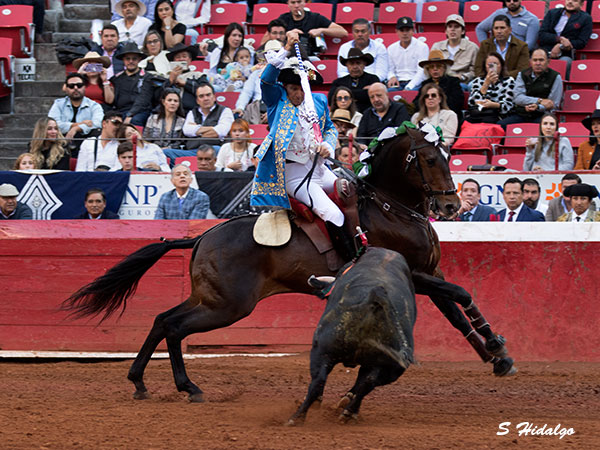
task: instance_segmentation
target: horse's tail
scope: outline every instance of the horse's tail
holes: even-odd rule
[[[120,315],[124,313],[127,301],[135,292],[141,278],[160,258],[172,249],[192,249],[201,236],[191,239],[183,239],[150,244],[140,249],[128,256],[101,276],[81,288],[62,303],[61,309],[72,311],[72,316],[77,318],[104,313],[99,323],[104,321],[122,307]]]

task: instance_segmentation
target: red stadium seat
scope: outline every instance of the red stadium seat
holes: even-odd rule
[[[0,6],[0,38],[8,38],[12,40],[12,47],[11,54],[17,58],[27,58],[32,56],[33,52],[33,45],[35,30],[32,20],[33,10],[33,6],[17,5]]]
[[[246,10],[247,6],[244,4],[229,3],[231,4],[215,4],[211,5],[211,11],[210,22],[205,25],[209,33],[219,33],[223,34],[227,26],[232,23],[238,23],[243,26],[246,24]]]
[[[600,95],[600,91],[588,89],[580,89],[578,90],[568,90],[564,92],[562,110],[557,112],[560,122],[568,122],[581,121],[596,109],[596,103]]]
[[[312,12],[317,13],[325,17],[330,20],[332,19],[333,6],[331,4],[323,3],[307,3],[304,9]]]
[[[194,60],[190,66],[190,68],[192,71],[191,66],[195,67],[195,70],[199,72],[204,72],[205,70],[209,70],[210,66],[210,62],[209,61],[199,60]]]
[[[371,22],[374,20],[374,3],[349,2],[351,3],[338,3],[336,10],[336,23],[342,26],[350,32],[351,32],[351,25],[354,20],[358,18],[363,18]]]
[[[441,1],[443,2],[438,2],[424,3],[423,5],[421,21],[418,25],[419,32],[443,32],[445,29],[445,20],[448,15],[454,14],[458,14],[458,10],[459,6],[457,2]]]
[[[250,133],[252,140],[256,145],[260,145],[266,136],[269,134],[268,125],[264,124],[259,124],[255,125],[250,125]]]
[[[535,15],[538,19],[543,20],[545,13],[545,3],[538,0],[527,0],[520,2],[526,9],[528,11]]]
[[[188,165],[191,171],[194,172],[198,170],[197,163],[197,158],[193,156],[188,156],[184,157],[177,157],[175,160],[175,164],[181,164]]]
[[[497,1],[474,1],[472,2],[465,3],[464,14],[464,18],[467,31],[475,30],[476,25],[481,22],[499,9],[500,9]]]
[[[559,128],[558,130],[561,135],[568,137],[572,147],[575,151],[579,145],[589,139],[590,131],[580,122],[565,122],[559,124]]]
[[[371,36],[371,39],[381,43],[387,48],[392,44],[395,42],[399,41],[398,35],[395,33],[382,33],[380,34],[375,34]]]
[[[238,92],[219,92],[215,94],[217,103],[229,108],[234,109],[238,98],[240,93]]]
[[[316,61],[313,63],[323,78],[324,83],[323,84],[327,85],[333,83],[333,81],[337,79],[337,60],[322,60],[320,61]]]
[[[319,55],[322,59],[333,59],[337,60],[337,58],[341,45],[350,40],[352,40],[352,36],[345,38],[339,38],[337,37],[333,38],[327,36],[324,38],[327,46],[327,50]]]
[[[378,20],[375,24],[375,31],[378,33],[395,33],[395,28],[397,20],[401,17],[410,17],[416,22],[416,3],[387,3],[385,4],[381,4],[379,8],[379,16]]]
[[[418,93],[418,91],[401,90],[402,91],[389,91],[388,93],[388,97],[393,101],[397,102],[401,99],[405,99],[408,103],[412,103],[416,97]]]
[[[525,157],[524,153],[519,154],[515,153],[511,154],[507,154],[497,155],[492,156],[491,164],[493,165],[506,167],[506,168],[519,171],[523,171],[523,164]]]
[[[596,0],[595,0],[592,5],[591,14],[593,24],[600,23],[600,1]]]
[[[591,34],[588,42],[584,48],[576,51],[576,59],[600,59],[600,30],[595,29]]]
[[[511,124],[507,126],[504,144],[500,148],[500,153],[525,153],[526,142],[528,138],[539,136],[539,124],[535,123],[520,123],[516,124]]]
[[[262,44],[260,44],[262,39],[264,35],[264,33],[256,33],[252,34],[246,34],[245,36],[245,40],[254,40],[254,42],[251,46],[256,50]]]
[[[13,113],[14,97],[14,92],[15,64],[14,57],[11,53],[12,49],[12,40],[8,38],[0,38],[0,98],[5,97],[10,97],[10,112]]]
[[[254,4],[251,28],[253,33],[263,33],[267,30],[267,26],[270,21],[278,18],[282,14],[289,12],[289,8],[286,4],[276,3],[271,4],[268,3],[264,4]]]
[[[549,63],[549,67],[559,73],[563,81],[567,80],[566,79],[566,76],[567,62],[563,60],[555,59],[551,59]]]
[[[566,83],[567,89],[571,89],[575,88],[580,89],[597,89],[600,83],[598,76],[600,72],[600,60],[587,59],[585,60],[574,60],[571,65],[570,76],[568,82]]]
[[[71,171],[75,171],[76,169],[77,162],[77,158],[75,158],[71,157],[69,163],[69,170]]]
[[[430,49],[434,43],[440,41],[444,41],[448,38],[444,32],[424,32],[422,33],[417,33],[413,36],[426,44]]]
[[[477,37],[477,35],[475,31],[470,31],[466,32],[466,37],[472,42],[478,45],[478,47],[480,43]]]
[[[452,155],[450,162],[450,168],[451,172],[464,171],[469,170],[469,166],[474,165],[480,165],[487,164],[487,155],[469,154],[461,154],[459,155]]]

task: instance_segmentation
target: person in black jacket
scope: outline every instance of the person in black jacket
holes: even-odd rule
[[[103,190],[98,188],[92,188],[86,192],[85,200],[84,204],[86,211],[74,219],[91,219],[95,220],[100,219],[119,219],[119,215],[106,209],[106,196]]]
[[[365,110],[357,131],[357,140],[365,146],[374,138],[378,137],[383,130],[388,127],[397,127],[405,121],[410,121],[410,117],[406,109],[403,104],[391,101],[388,96],[386,86],[382,83],[378,82],[373,84],[368,88],[368,93],[372,107]]]
[[[439,85],[444,92],[449,109],[456,113],[460,124],[463,116],[462,112],[464,104],[464,95],[461,88],[459,78],[451,76],[446,74],[447,67],[452,65],[453,61],[444,57],[442,51],[438,50],[432,50],[429,55],[429,59],[418,63],[424,70],[426,78],[419,88],[419,93],[413,102],[418,108],[420,95],[422,95],[421,88],[427,84],[433,82]]]
[[[583,0],[565,0],[565,8],[559,8],[551,9],[546,13],[539,32],[539,41],[540,47],[548,52],[551,59],[561,59],[567,61],[567,78],[568,78],[570,67],[575,51],[583,49],[588,42],[592,32],[592,18],[589,14],[581,10],[583,4]],[[557,32],[557,27],[563,18],[567,18],[561,30]]]
[[[347,58],[340,57],[340,63],[348,68],[349,74],[334,81],[328,95],[328,100],[331,104],[333,94],[339,86],[349,87],[356,101],[357,110],[362,113],[365,110],[370,107],[370,102],[367,88],[374,83],[382,81],[376,75],[366,72],[364,68],[374,62],[374,57],[368,53],[363,53],[359,48],[350,48]]]

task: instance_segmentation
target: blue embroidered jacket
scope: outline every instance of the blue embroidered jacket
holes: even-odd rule
[[[251,194],[251,206],[277,206],[285,208],[291,208],[285,186],[285,166],[286,150],[298,124],[298,114],[297,109],[289,100],[283,86],[276,81],[280,71],[269,63],[265,69],[261,78],[262,99],[267,106],[267,110],[270,132],[255,154],[259,161]],[[337,138],[337,131],[333,123],[330,119],[326,96],[322,94],[313,94],[314,103],[317,114],[320,119],[320,127],[324,142],[329,143],[335,150]]]

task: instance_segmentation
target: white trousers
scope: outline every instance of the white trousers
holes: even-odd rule
[[[309,206],[312,198],[312,211],[324,221],[329,221],[338,226],[342,226],[344,222],[344,215],[337,206],[326,194],[333,192],[337,178],[335,174],[325,166],[322,162],[318,162],[312,177],[301,186],[299,190],[295,193],[297,188],[310,170],[313,164],[313,160],[309,160],[306,164],[291,162],[287,162],[285,171],[286,183],[286,190],[289,196]]]

